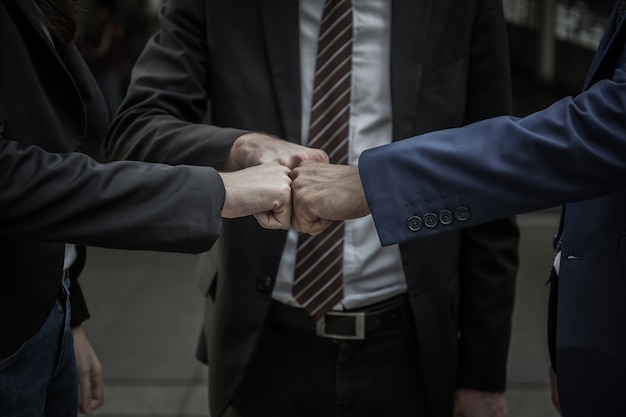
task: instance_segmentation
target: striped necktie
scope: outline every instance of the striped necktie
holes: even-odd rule
[[[321,19],[312,104],[308,146],[325,150],[329,156],[331,163],[346,164],[348,153],[352,52],[352,39],[353,21],[351,0],[326,0]],[[316,237],[303,234],[299,238],[293,290],[294,297],[309,314],[318,320],[343,299],[343,256],[344,222],[336,222]]]

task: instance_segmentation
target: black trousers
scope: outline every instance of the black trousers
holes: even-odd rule
[[[409,311],[389,326],[371,332],[362,340],[337,340],[318,336],[312,331],[278,323],[270,318],[263,333],[255,358],[226,415],[230,417],[414,417],[429,416],[418,359],[418,346],[414,322]]]

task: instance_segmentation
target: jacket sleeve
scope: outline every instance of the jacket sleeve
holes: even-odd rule
[[[104,145],[104,153],[108,159],[127,159],[157,162],[166,162],[173,165],[182,164],[210,166],[220,170],[229,153],[233,142],[246,131],[237,129],[217,127],[206,123],[209,110],[210,93],[208,61],[210,57],[208,41],[205,26],[205,2],[197,0],[180,0],[166,3],[159,14],[161,30],[151,38],[134,66],[130,85],[126,97],[113,121]]]
[[[88,307],[80,285],[78,281],[73,281],[70,288],[70,294],[71,312],[70,325],[72,329],[78,326],[88,319],[90,318]]]
[[[546,109],[520,119],[504,116],[472,124],[463,128],[439,131],[367,151],[360,158],[360,175],[381,241],[386,245],[480,224],[502,217],[556,206],[569,202],[585,200],[623,188],[626,184],[626,165],[623,157],[626,153],[626,121],[623,111],[626,106],[626,70],[623,66],[615,71],[613,78],[599,81],[577,96],[563,98]],[[450,225],[415,231],[407,221],[412,215],[423,216],[422,206],[434,201],[443,203],[447,210],[458,214]]]
[[[225,191],[219,174],[211,167],[173,166],[125,161],[101,164],[81,153],[49,153],[36,146],[21,147],[17,142],[3,140],[0,132],[0,209],[0,237],[69,243],[123,249],[133,249],[196,253],[208,250],[219,235]]]

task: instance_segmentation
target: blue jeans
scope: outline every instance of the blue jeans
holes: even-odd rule
[[[38,333],[28,340],[15,352],[8,355],[0,356],[0,417],[76,417],[78,400],[76,369],[72,335],[70,327],[69,279],[65,278],[59,296],[46,321]]]

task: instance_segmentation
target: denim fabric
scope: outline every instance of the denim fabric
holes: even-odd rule
[[[59,296],[46,321],[38,333],[28,340],[15,352],[8,355],[0,356],[0,417],[77,417],[77,405],[78,401],[77,382],[72,333],[69,325],[70,317],[70,307],[68,294],[69,280],[65,277]]]

